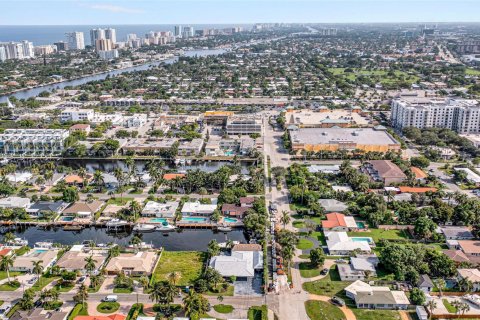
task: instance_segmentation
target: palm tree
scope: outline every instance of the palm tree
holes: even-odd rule
[[[209,305],[208,300],[201,295],[197,293],[193,290],[191,290],[183,299],[185,314],[191,318],[195,318],[202,314],[206,313],[209,309]]]
[[[167,275],[167,277],[169,282],[176,286],[178,282],[181,278],[182,276],[180,272],[178,271],[174,271]]]
[[[437,306],[437,304],[435,300],[431,299],[432,300],[429,300],[427,304],[427,308],[429,309],[430,313],[430,318],[432,317],[433,311]]]
[[[289,213],[286,211],[282,211],[282,215],[280,220],[283,225],[284,225],[284,229],[286,228],[286,224],[288,224],[289,223],[291,219]]]
[[[83,283],[78,289],[77,294],[73,297],[74,301],[78,303],[82,303],[83,307],[85,307],[85,302],[88,298],[88,291],[85,285]]]
[[[5,243],[12,243],[14,241],[15,237],[14,233],[8,232],[4,235],[3,241],[4,240]]]
[[[138,281],[140,285],[141,285],[145,292],[147,289],[148,291],[149,285],[150,287],[149,278],[145,276],[142,276]]]
[[[11,255],[7,256],[2,256],[0,260],[0,268],[2,271],[6,271],[7,275],[8,283],[10,283],[10,276],[9,271],[11,267],[13,267],[15,257]]]
[[[94,173],[93,180],[96,186],[99,187],[103,186],[104,184],[103,174],[100,170],[96,170]]]
[[[436,285],[439,290],[440,293],[440,297],[442,297],[443,293],[442,291],[446,284],[445,280],[441,279],[438,279],[434,281]]]
[[[37,274],[38,280],[39,282],[40,280],[40,275],[43,271],[44,269],[42,265],[43,261],[41,260],[37,261],[32,261],[33,269],[32,267],[32,272],[36,274]]]
[[[137,216],[141,211],[142,209],[140,205],[136,200],[132,200],[130,203],[129,209],[130,213],[133,217],[133,221],[135,221]]]
[[[85,263],[85,265],[84,267],[90,275],[95,269],[96,267],[95,263],[97,262],[97,261],[93,259],[92,254],[84,259]]]

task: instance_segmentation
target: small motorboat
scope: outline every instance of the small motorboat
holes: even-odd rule
[[[224,225],[220,225],[222,226],[218,226],[217,229],[218,231],[223,232],[228,232],[232,231],[232,228],[228,226]]]
[[[34,245],[34,250],[35,248],[44,249],[49,249],[53,248],[53,243],[48,241],[44,241],[40,242],[36,242]]]
[[[155,231],[156,227],[155,225],[149,224],[136,224],[133,229],[133,231],[138,232],[151,232]]]
[[[176,227],[172,225],[171,225],[167,222],[163,222],[161,225],[156,227],[156,230],[159,231],[172,231],[176,229]]]
[[[15,238],[9,243],[15,246],[27,246],[28,244],[28,240],[20,238]]]

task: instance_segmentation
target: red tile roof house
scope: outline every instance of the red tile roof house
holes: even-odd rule
[[[322,220],[322,229],[330,231],[346,231],[359,229],[353,217],[349,216],[345,216],[344,214],[338,213],[330,213],[326,215],[327,220]]]
[[[227,216],[231,216],[239,218],[243,218],[248,210],[251,208],[247,207],[241,207],[234,204],[223,204],[221,210],[223,215]]]

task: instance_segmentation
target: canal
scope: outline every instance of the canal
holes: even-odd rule
[[[171,64],[178,61],[178,57],[174,57],[166,60],[151,62],[144,64],[127,68],[114,70],[103,73],[82,77],[77,79],[69,80],[43,86],[27,89],[10,94],[4,95],[0,95],[0,103],[8,102],[7,101],[8,96],[13,96],[19,99],[26,99],[37,96],[44,91],[51,91],[57,89],[62,89],[69,86],[73,87],[85,84],[89,82],[101,80],[128,72],[140,71],[147,70],[162,64]],[[226,49],[204,49],[200,50],[195,50],[185,51],[183,56],[188,57],[218,55],[226,52]]]
[[[170,251],[206,251],[209,242],[213,239],[220,243],[229,240],[247,243],[246,236],[242,229],[236,229],[226,233],[218,233],[208,229],[184,229],[165,233],[159,232],[143,233],[139,234],[145,243],[152,244],[157,248],[162,247]],[[31,247],[37,242],[42,241],[48,241],[65,245],[79,244],[86,240],[92,240],[98,244],[116,243],[121,246],[127,246],[132,238],[134,233],[111,233],[102,228],[87,228],[80,231],[65,231],[61,228],[54,228],[47,230],[35,227],[28,227],[26,228],[18,228],[15,230],[10,230],[18,237],[26,239]]]

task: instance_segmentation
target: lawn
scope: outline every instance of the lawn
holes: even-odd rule
[[[131,293],[133,292],[133,288],[114,288],[113,291],[113,293]]]
[[[108,314],[116,312],[119,309],[120,305],[118,302],[102,302],[97,306],[97,310],[98,312]]]
[[[411,75],[399,70],[394,71],[394,75],[390,75],[386,70],[369,70],[356,68],[352,68],[354,72],[345,72],[346,68],[329,68],[329,70],[332,74],[337,76],[341,76],[351,81],[355,81],[359,76],[367,76],[371,78],[376,82],[380,82],[383,84],[389,84],[399,82],[403,79],[407,82],[412,83],[418,82],[419,77]]]
[[[331,297],[335,295],[344,296],[344,288],[348,286],[351,282],[341,282],[340,277],[335,265],[330,268],[329,273],[325,278],[312,282],[308,282],[303,284],[304,289],[308,292],[319,295],[323,295]]]
[[[61,284],[59,283],[55,285],[55,289],[56,289],[60,292],[68,292],[72,290],[75,286],[75,283],[73,282],[69,282],[67,283],[63,283]]]
[[[121,206],[125,205],[129,202],[133,200],[133,198],[129,197],[116,197],[114,198],[110,198],[107,202],[107,204],[112,204]]]
[[[220,304],[216,305],[214,305],[213,308],[216,312],[224,314],[231,313],[234,309],[234,307],[230,305]]]
[[[168,251],[164,251],[156,268],[153,277],[154,281],[163,280],[167,280],[168,275],[173,271],[177,271],[181,273],[181,278],[178,283],[179,286],[183,286],[192,285],[194,281],[200,277],[205,262],[207,257],[206,253],[202,252],[186,251],[178,251],[174,252]]]
[[[226,291],[221,292],[217,292],[209,291],[205,292],[205,295],[214,296],[233,296],[234,294],[234,286],[230,284]]]
[[[480,75],[480,70],[468,68],[465,71],[466,75],[476,75],[476,76]]]
[[[46,276],[42,275],[40,278],[32,287],[35,291],[40,291],[47,285],[56,280],[60,279],[60,277],[56,276]]]
[[[352,308],[352,310],[358,320],[401,320],[401,317],[398,311],[392,310],[374,310],[362,309]]]
[[[303,262],[299,264],[300,273],[303,278],[310,278],[315,277],[320,275],[320,273],[321,269],[317,267],[312,266],[309,262]]]
[[[348,232],[349,237],[350,236],[361,237],[371,237],[376,244],[380,239],[394,239],[392,240],[399,239],[408,239],[410,238],[407,233],[403,230],[399,230],[391,229],[393,230],[375,229],[370,229],[370,231],[360,232]]]
[[[457,311],[457,308],[450,303],[447,299],[442,299],[442,302],[445,307],[448,311],[450,313],[455,313],[456,315]]]
[[[293,224],[293,227],[301,229],[301,228],[305,228],[305,223],[302,221],[300,221],[296,220],[298,221],[293,221],[292,226]]]
[[[337,307],[327,302],[310,300],[305,302],[305,306],[307,314],[311,320],[342,320],[346,319],[346,318],[342,311]]]
[[[72,320],[76,318],[74,317],[81,316],[88,316],[88,306],[86,303],[85,306],[81,304],[77,304],[73,309],[70,314],[68,318],[68,320]]]
[[[13,281],[9,283],[5,283],[1,285],[0,286],[0,291],[14,291],[20,287],[22,285],[18,282],[13,282]]]
[[[5,271],[0,271],[0,280],[8,279],[7,278],[7,272]],[[10,272],[9,274],[11,279],[12,279],[16,276],[20,275],[22,273],[18,272]]]
[[[267,308],[264,304],[263,306],[254,306],[249,308],[248,313],[248,320],[263,320],[267,319],[268,313]]]
[[[313,242],[307,239],[299,239],[299,241],[297,245],[297,248],[301,250],[304,250],[313,248],[314,245]]]

